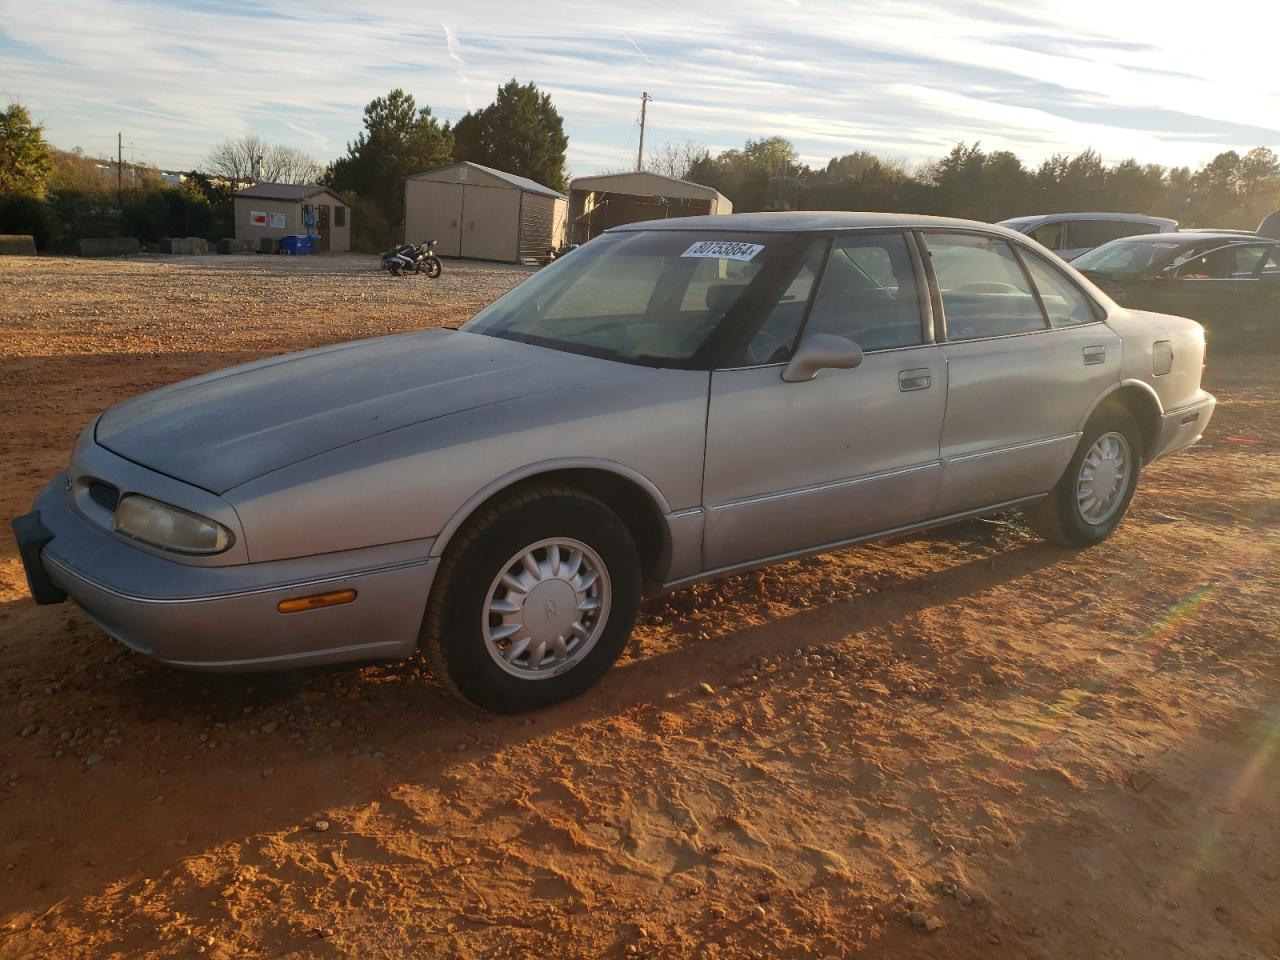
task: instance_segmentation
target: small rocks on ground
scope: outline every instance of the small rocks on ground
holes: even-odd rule
[[[95,766],[103,761],[106,758],[100,754],[95,753],[88,756],[84,762],[87,767],[91,767]]]
[[[313,825],[313,830],[316,832],[326,832],[330,827],[330,823],[326,820],[317,820]]]
[[[700,688],[705,694],[710,695],[714,695],[715,691],[713,687],[707,682],[700,683]]]

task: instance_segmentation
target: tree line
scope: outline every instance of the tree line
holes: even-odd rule
[[[204,236],[212,240],[234,233],[232,192],[251,181],[325,184],[352,206],[353,249],[376,250],[398,238],[406,176],[467,159],[566,191],[568,140],[561,115],[546,92],[514,78],[498,88],[493,102],[450,123],[400,88],[374,99],[364,108],[362,129],[336,160],[324,165],[301,150],[250,136],[225,141],[212,150],[200,170],[188,171],[178,185],[165,184],[155,167],[126,165],[123,198],[117,196],[115,176],[103,177],[100,164],[77,151],[59,151],[45,142],[41,127],[19,103],[0,113],[0,232],[34,233],[41,249],[72,250],[78,237],[129,235],[151,242],[163,236]],[[1009,151],[985,151],[980,143],[961,143],[937,161],[913,165],[861,151],[832,158],[823,168],[805,165],[788,138],[773,136],[747,140],[742,147],[714,152],[696,140],[660,144],[646,158],[646,170],[716,187],[741,212],[775,209],[824,209],[924,213],[994,221],[1018,215],[1066,211],[1113,210],[1171,216],[1187,226],[1251,228],[1280,205],[1280,162],[1272,150],[1226,151],[1196,169],[1146,164],[1130,159],[1108,166],[1094,149],[1072,155],[1058,154],[1031,166]]]
[[[1253,229],[1265,215],[1280,209],[1280,160],[1270,148],[1223,152],[1197,169],[1146,164],[1130,159],[1108,166],[1094,149],[1074,155],[1056,154],[1032,167],[1009,151],[984,151],[980,143],[958,144],[942,159],[913,167],[863,151],[832,158],[825,167],[814,169],[800,163],[794,146],[783,137],[748,140],[743,148],[712,153],[686,144],[661,150],[654,168],[716,188],[733,202],[737,212],[770,209],[849,210],[917,213],[996,221],[1020,215],[1078,211],[1134,212],[1176,218],[1185,226]]]

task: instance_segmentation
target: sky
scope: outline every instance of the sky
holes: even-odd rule
[[[572,175],[634,166],[640,93],[650,93],[646,144],[695,140],[718,152],[757,136],[785,135],[811,166],[859,149],[908,162],[935,160],[961,141],[1014,152],[1033,165],[1054,153],[1096,148],[1108,163],[1135,156],[1140,162],[1196,166],[1224,150],[1268,146],[1280,152],[1280,2],[1258,0],[1239,15],[1200,0],[1021,0],[835,0],[759,0],[608,3],[524,2],[353,4],[328,0],[273,0],[269,5],[223,0],[68,0],[0,0],[0,100],[26,103],[57,147],[112,157],[121,131],[127,159],[170,169],[196,168],[216,142],[250,133],[303,149],[324,163],[341,154],[359,130],[364,104],[398,86],[450,121],[491,101],[498,85],[513,76],[548,91],[565,120]]]

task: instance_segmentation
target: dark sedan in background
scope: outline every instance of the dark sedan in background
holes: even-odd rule
[[[1255,345],[1261,342],[1280,342],[1280,241],[1250,234],[1222,231],[1188,231],[1176,233],[1128,237],[1111,241],[1081,256],[1072,264],[1127,308],[1185,316],[1204,323],[1212,341]]]

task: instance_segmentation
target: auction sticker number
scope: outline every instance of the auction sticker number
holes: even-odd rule
[[[751,261],[760,251],[764,250],[764,245],[744,242],[728,241],[700,241],[690,246],[681,256],[685,258],[705,258],[726,259],[740,261]]]

